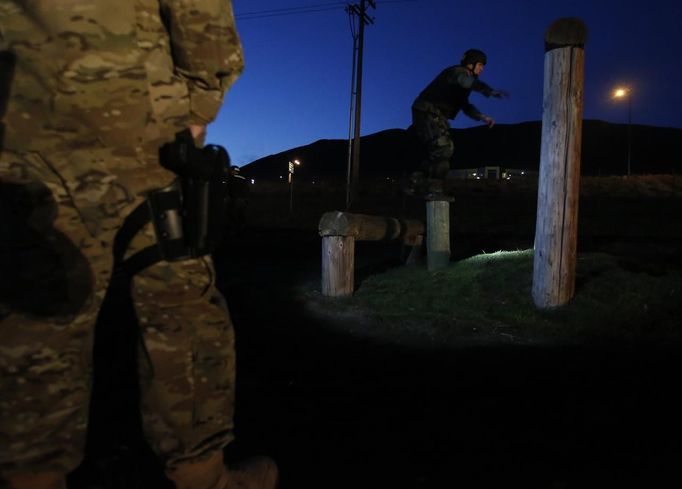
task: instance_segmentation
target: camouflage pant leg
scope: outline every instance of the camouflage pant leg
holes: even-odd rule
[[[0,173],[3,181],[2,228],[0,255],[3,268],[0,313],[0,385],[3,395],[0,404],[0,464],[4,470],[47,468],[67,472],[76,467],[82,457],[90,379],[89,363],[92,328],[110,276],[112,239],[127,212],[142,200],[126,189],[148,185],[149,180],[165,185],[164,176],[137,170],[141,157],[115,156],[105,148],[92,148],[51,156],[49,165],[36,155],[2,154]],[[174,263],[160,263],[137,276],[133,292],[139,321],[144,331],[151,375],[143,385],[143,407],[146,432],[155,450],[170,462],[201,455],[224,445],[231,439],[234,386],[234,351],[232,327],[223,300],[214,287],[214,275],[208,258]],[[139,235],[132,245],[145,246],[152,241],[149,233]],[[70,178],[54,173],[54,161],[73,174]],[[25,212],[27,199],[38,202],[33,212]]]
[[[426,111],[413,108],[412,112],[413,126],[418,139],[423,144],[426,149],[428,157],[429,173],[436,173],[441,174],[447,172],[454,149],[454,145],[450,133],[450,128],[448,120],[436,111]]]
[[[233,437],[233,422],[235,375],[234,333],[225,301],[215,287],[214,272],[210,257],[175,262],[161,262],[138,274],[133,282],[133,298],[137,316],[144,340],[144,349],[140,359],[143,424],[146,436],[152,447],[169,468],[182,461],[201,458],[225,446]],[[154,241],[150,229],[147,229],[132,242],[132,249],[138,249]]]
[[[51,470],[67,473],[80,463],[85,439],[90,383],[90,357],[93,325],[109,279],[111,264],[110,251],[102,246],[102,236],[94,238],[85,225],[62,181],[42,157],[34,153],[16,154],[5,150],[0,156],[0,321],[0,473]]]

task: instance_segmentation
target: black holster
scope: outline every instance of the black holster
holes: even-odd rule
[[[133,274],[161,260],[175,261],[204,256],[211,253],[222,240],[227,210],[229,156],[225,149],[216,145],[209,145],[203,148],[196,148],[192,137],[188,130],[177,135],[176,140],[161,147],[160,156],[161,165],[177,174],[178,178],[169,186],[150,192],[146,200],[127,217],[115,240],[114,251],[116,262],[129,273]],[[157,241],[156,245],[145,248],[124,260],[125,253],[134,236],[150,221],[153,223]]]

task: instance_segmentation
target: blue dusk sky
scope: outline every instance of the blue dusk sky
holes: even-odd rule
[[[376,0],[377,8],[367,10],[375,23],[366,27],[363,78],[361,135],[366,135],[388,129],[409,127],[411,103],[421,90],[445,67],[458,63],[464,50],[476,47],[488,53],[488,64],[480,78],[491,86],[511,92],[510,99],[488,99],[474,92],[469,100],[498,123],[509,124],[542,119],[544,32],[553,21],[562,17],[578,17],[586,24],[584,118],[627,123],[627,101],[615,101],[610,94],[617,85],[630,85],[632,92],[632,122],[636,124],[682,128],[682,2],[656,0],[642,1],[582,0],[481,0],[470,2],[450,0]],[[233,4],[245,55],[246,70],[228,93],[218,118],[209,126],[207,142],[226,146],[234,163],[241,166],[259,158],[324,139],[347,139],[349,128],[353,44],[350,21],[345,9],[349,3],[320,0],[233,0]],[[470,127],[479,123],[460,114],[452,124],[454,128]]]

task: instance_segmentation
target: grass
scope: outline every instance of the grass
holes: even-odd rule
[[[359,322],[355,330],[385,337],[427,335],[435,341],[451,339],[456,342],[465,337],[485,340],[502,339],[527,343],[547,341],[563,342],[679,342],[682,338],[682,259],[679,244],[682,239],[679,217],[682,212],[682,178],[678,175],[640,175],[628,177],[585,177],[581,179],[579,215],[577,280],[575,297],[567,306],[548,311],[538,310],[532,302],[532,250],[477,254],[483,250],[510,249],[529,246],[533,241],[537,203],[537,181],[530,179],[511,181],[451,181],[456,199],[450,210],[452,246],[458,257],[471,257],[453,262],[444,270],[431,272],[419,267],[399,267],[363,280],[351,299],[331,299],[307,294],[306,300],[333,322],[337,318]],[[423,219],[423,203],[401,197],[399,190],[363,194],[366,201],[355,212]],[[313,208],[313,199],[319,204],[315,211],[311,210],[303,227],[314,230],[322,211],[332,209],[333,192],[314,193],[302,209]]]
[[[533,250],[481,254],[454,263],[442,270],[430,272],[424,267],[399,267],[369,278],[363,282],[352,298],[337,303],[332,309],[351,308],[361,311],[376,324],[390,324],[393,332],[401,327],[429,329],[432,335],[447,336],[471,335],[472,330],[479,337],[503,337],[523,342],[553,341],[568,342],[598,341],[613,342],[666,342],[680,339],[679,327],[682,310],[682,273],[678,270],[652,272],[644,267],[634,267],[611,255],[599,253],[581,255],[578,260],[576,295],[568,305],[550,310],[541,310],[535,307],[531,295]]]

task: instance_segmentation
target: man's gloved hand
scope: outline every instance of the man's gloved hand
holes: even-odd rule
[[[492,97],[499,98],[505,98],[509,97],[509,93],[507,91],[501,90],[493,90],[490,92],[490,96]]]
[[[488,116],[484,115],[481,117],[481,121],[482,121],[490,128],[492,128],[493,127],[495,123],[494,119]]]

